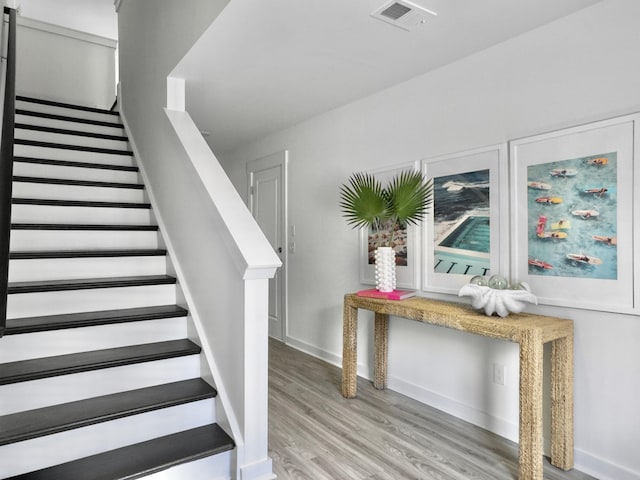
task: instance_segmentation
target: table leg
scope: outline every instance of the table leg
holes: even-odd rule
[[[519,480],[543,480],[543,386],[543,345],[540,333],[534,330],[525,333],[520,340],[520,390],[519,461],[520,472]]]
[[[343,358],[342,381],[342,395],[346,398],[355,398],[357,390],[357,323],[358,309],[351,306],[345,302],[343,313]]]
[[[385,389],[387,385],[387,369],[388,347],[388,315],[386,314],[376,312],[375,315],[374,338],[375,347],[374,358],[374,380],[373,384],[376,389]]]
[[[551,463],[555,466],[565,470],[573,469],[574,457],[573,406],[573,332],[565,337],[552,341],[551,367]]]

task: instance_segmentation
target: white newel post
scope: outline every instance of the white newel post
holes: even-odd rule
[[[238,453],[239,480],[270,480],[276,478],[272,471],[272,462],[268,454],[268,294],[269,282],[268,278],[247,279],[245,274],[245,313],[244,346],[245,350],[244,381],[244,447]]]

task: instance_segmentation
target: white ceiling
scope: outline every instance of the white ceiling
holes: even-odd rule
[[[210,132],[206,139],[215,151],[220,153],[399,83],[484,49],[593,4],[600,0],[413,0],[416,4],[438,13],[437,17],[409,32],[370,17],[370,13],[384,4],[385,0],[232,0],[200,40],[173,72],[187,81],[187,108],[202,131]]]
[[[384,4],[385,0],[232,0],[200,40],[176,68],[173,75],[187,79],[187,108],[202,131],[211,132],[206,138],[215,151],[220,153],[412,78],[482,50],[596,3],[602,0],[411,0],[416,4],[436,12],[438,16],[410,32],[371,18],[369,14]],[[118,36],[113,0],[16,0],[25,16],[112,38]]]

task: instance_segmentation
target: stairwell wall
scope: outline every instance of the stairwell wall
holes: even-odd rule
[[[18,15],[17,20],[17,59],[16,86],[18,94],[62,102],[79,104],[99,108],[110,108],[115,99],[115,53],[117,41],[110,39],[50,24]]]
[[[168,0],[124,0],[119,3],[120,75],[121,109],[138,157],[170,248],[179,278],[187,284],[191,311],[197,313],[201,341],[208,343],[220,396],[228,398],[235,416],[229,419],[232,429],[236,420],[240,428],[232,432],[239,447],[237,454],[237,477],[247,479],[273,479],[267,451],[266,409],[267,405],[266,384],[266,313],[267,281],[249,272],[240,277],[234,248],[243,248],[236,244],[229,246],[229,218],[214,205],[210,189],[216,178],[227,183],[232,202],[246,209],[186,112],[167,110],[167,77],[178,62],[225,6],[227,1],[201,0],[179,3]],[[255,385],[249,359],[263,358],[256,371],[261,372],[259,385]],[[263,338],[258,346],[251,343],[257,338]],[[230,206],[225,195],[223,208]]]
[[[638,67],[640,2],[633,0],[608,0],[422,76],[311,119],[220,156],[222,163],[240,192],[246,195],[246,162],[275,151],[289,150],[289,223],[296,226],[296,252],[289,255],[289,306],[287,343],[336,364],[341,365],[342,337],[342,298],[345,293],[363,288],[358,279],[358,233],[348,228],[338,209],[338,188],[352,172],[396,165],[640,111],[640,71]],[[537,307],[531,311],[575,320],[575,427],[576,467],[604,480],[640,480],[640,460],[636,447],[640,442],[636,399],[640,396],[640,317],[566,308]],[[513,439],[517,439],[518,405],[518,346],[488,339],[396,318],[390,324],[389,355],[389,387]],[[371,375],[372,319],[362,312],[359,327],[359,374]],[[506,365],[506,386],[491,383],[492,363]],[[632,205],[621,205],[627,218],[632,218]],[[332,262],[326,262],[326,252],[331,252]]]

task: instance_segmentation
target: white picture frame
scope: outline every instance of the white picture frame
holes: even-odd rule
[[[507,144],[503,143],[430,158],[422,159],[422,170],[427,179],[434,181],[434,203],[423,227],[423,246],[422,290],[436,293],[455,294],[476,275],[508,274],[509,250],[508,171]],[[449,238],[456,235],[457,229],[464,228],[463,222],[476,221],[480,223],[479,228],[486,228],[486,221],[481,218],[486,215],[488,220],[489,238],[489,252],[477,252],[459,245],[445,246]],[[453,219],[442,220],[437,198],[443,198],[437,188],[445,188],[453,193],[448,197],[455,203],[455,196],[460,192],[460,208],[452,208]],[[480,211],[468,210],[469,195],[477,195],[485,206]],[[460,179],[464,179],[459,182],[449,181],[442,183],[445,179]],[[453,185],[445,187],[448,183]]]
[[[634,313],[640,293],[634,291],[634,279],[640,278],[633,252],[638,250],[638,208],[632,208],[638,201],[633,191],[634,179],[638,186],[638,169],[634,165],[634,139],[638,140],[637,123],[640,116],[636,114],[592,123],[511,141],[509,145],[511,164],[511,212],[512,234],[511,277],[528,283],[541,304],[596,310]],[[570,221],[564,238],[554,238],[548,243],[544,236],[562,224],[557,219]],[[539,202],[539,198],[553,198],[556,204]],[[539,188],[547,188],[543,196],[535,198]],[[556,174],[566,169],[570,169],[570,176]],[[542,179],[544,169],[550,174]],[[606,192],[595,191],[606,186]]]
[[[408,226],[406,234],[406,265],[396,265],[396,284],[397,288],[411,289],[417,289],[419,277],[418,272],[418,267],[420,263],[419,234],[420,227],[416,226]],[[362,228],[360,231],[360,247],[359,251],[360,261],[360,283],[370,285],[375,285],[375,266],[371,258],[372,252],[370,248],[369,229]],[[415,171],[419,171],[419,162],[415,161],[377,169],[369,170],[366,172],[373,174],[384,185],[395,175],[405,170]]]

